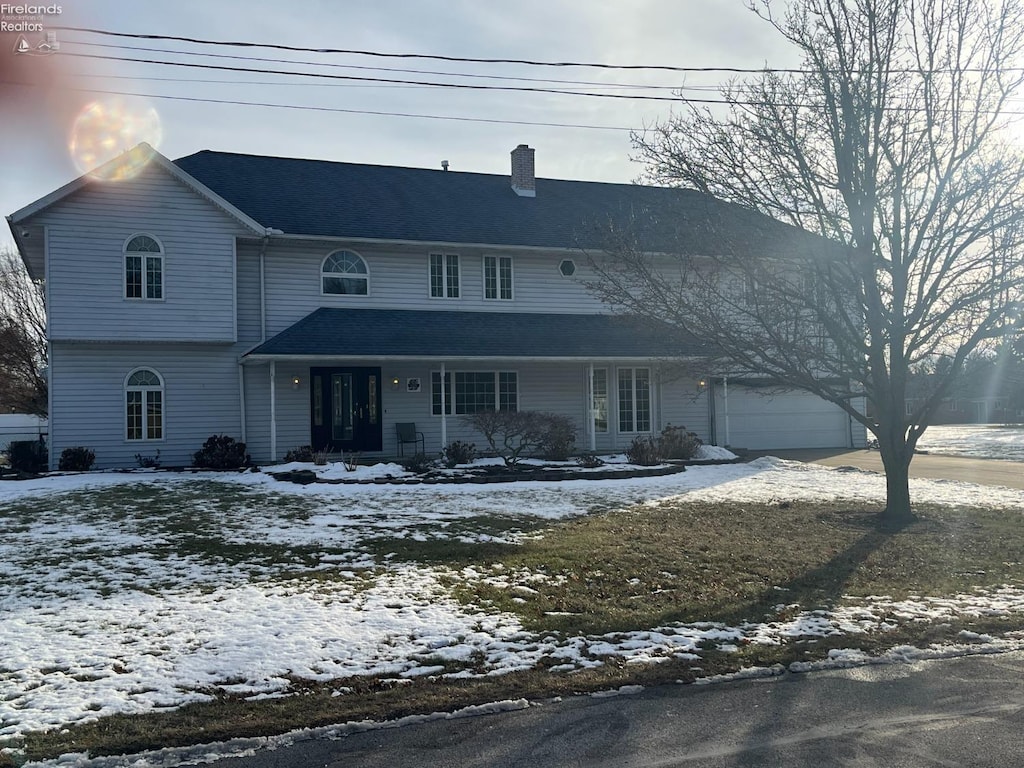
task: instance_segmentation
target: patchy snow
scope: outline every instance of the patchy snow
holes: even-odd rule
[[[91,473],[0,484],[0,505],[25,504],[0,519],[0,738],[91,720],[110,714],[152,711],[211,698],[217,690],[261,698],[288,692],[290,677],[326,680],[373,673],[401,681],[465,664],[453,677],[502,674],[554,659],[556,672],[599,666],[603,658],[618,657],[630,663],[654,663],[668,658],[697,659],[697,651],[712,644],[727,652],[748,643],[779,644],[795,637],[851,636],[925,618],[1024,613],[1024,591],[1010,588],[941,598],[847,600],[834,611],[801,612],[789,606],[779,620],[736,626],[700,623],[594,637],[537,636],[524,631],[516,616],[467,606],[454,600],[440,582],[450,572],[375,560],[362,545],[379,536],[477,541],[518,539],[516,529],[486,535],[463,523],[473,516],[555,519],[613,507],[691,499],[746,501],[884,499],[885,482],[879,474],[763,458],[750,463],[693,467],[680,474],[656,478],[450,486],[298,485],[276,481],[266,473]],[[917,479],[911,489],[917,501],[1024,509],[1024,491]],[[169,493],[181,501],[178,509],[148,516],[92,503],[96,490],[122,487],[131,495]],[[240,554],[236,561],[177,546],[200,520]],[[462,570],[463,579],[483,579],[528,593],[544,576],[479,568]],[[972,649],[999,649],[1022,641],[963,635],[959,641]],[[365,472],[394,473],[396,465],[380,465]],[[315,579],[316,571],[330,571],[331,579]],[[834,665],[853,660],[837,653]],[[286,573],[292,559],[297,576]]]
[[[954,455],[978,458],[1024,461],[1024,425],[998,425],[974,424],[972,425],[940,425],[928,427],[918,444],[918,449],[933,454]]]
[[[731,460],[738,457],[733,453],[727,449],[722,447],[704,444],[700,446],[694,458],[697,460]]]

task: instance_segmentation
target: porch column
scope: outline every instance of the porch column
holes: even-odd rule
[[[277,436],[276,413],[276,388],[275,384],[276,370],[276,365],[275,361],[271,360],[270,365],[270,445],[271,461],[276,463],[277,457]]]
[[[588,415],[589,449],[592,452],[596,452],[596,413],[594,409],[594,365],[590,362],[587,369],[587,395],[586,412]]]
[[[441,411],[441,447],[442,451],[448,445],[447,434],[446,405],[446,391],[445,382],[446,370],[445,365],[442,361],[440,368],[440,389]]]
[[[247,443],[246,414],[245,389],[245,366],[239,363],[238,367],[239,383],[240,428],[240,439],[242,443]]]

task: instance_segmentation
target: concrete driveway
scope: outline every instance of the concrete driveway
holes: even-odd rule
[[[915,455],[910,467],[910,476],[916,478],[956,480],[980,484],[1024,489],[1024,462],[1017,462],[926,454]],[[823,449],[804,449],[749,452],[750,457],[770,455],[785,459],[816,463],[831,467],[850,466],[881,473],[883,469],[880,454],[875,450]]]

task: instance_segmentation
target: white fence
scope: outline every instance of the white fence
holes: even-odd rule
[[[0,414],[0,452],[5,451],[11,441],[24,440],[35,440],[48,435],[48,421],[44,418],[27,414]]]

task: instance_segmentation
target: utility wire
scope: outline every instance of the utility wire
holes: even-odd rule
[[[213,58],[270,63],[279,63],[354,70],[434,75],[440,76],[494,80],[612,87],[661,90],[675,90],[678,86],[610,83],[598,81],[537,78],[476,74],[390,67],[376,67],[361,65],[326,62],[302,61],[291,59],[223,54],[194,51],[170,50],[163,48],[95,43],[75,40],[67,41],[62,40],[61,45],[79,45],[88,47]]]
[[[799,69],[780,69],[721,67],[684,67],[665,65],[630,65],[558,61],[546,61],[523,59],[481,58],[409,53],[391,53],[354,49],[314,48],[277,44],[219,40],[166,35],[128,33],[69,26],[60,26],[55,29],[124,38],[174,41],[206,45],[258,48],[325,54],[346,54],[389,58],[422,59],[467,63],[510,64],[550,67],[569,67],[626,70],[652,70],[678,72],[720,72],[753,74],[768,71],[783,73],[798,73],[806,71]]]
[[[683,100],[676,96],[663,96],[632,94],[616,94],[525,86],[511,86],[458,83],[442,83],[436,82],[308,72],[290,70],[262,69],[222,65],[164,61],[160,60],[110,56],[94,54],[68,52],[62,55],[99,60],[152,64],[156,65],[224,71],[318,78],[333,80],[390,83],[465,90],[544,93],[599,98],[671,102],[678,102]],[[698,103],[704,100],[692,99]]]
[[[628,127],[586,124],[560,123],[460,116],[337,108],[289,104],[180,96],[65,86],[50,86],[60,90],[75,92],[204,103],[275,108],[320,112],[415,118],[464,122],[596,130],[619,131],[633,131],[638,129]],[[31,87],[39,87],[34,84],[25,82],[0,80],[0,84]]]

